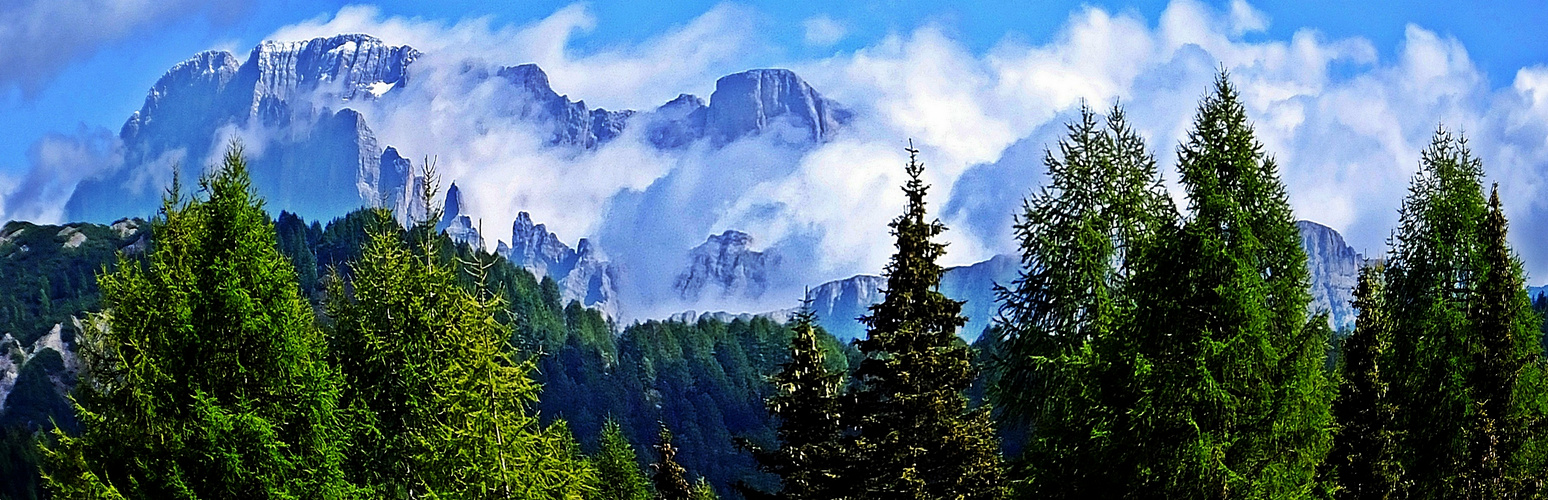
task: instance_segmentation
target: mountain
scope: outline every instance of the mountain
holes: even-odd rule
[[[171,68],[150,90],[141,109],[132,114],[119,132],[124,148],[124,167],[101,178],[83,181],[65,206],[70,218],[78,220],[110,220],[128,214],[142,214],[154,210],[176,164],[186,186],[198,178],[211,154],[223,151],[226,136],[268,137],[264,144],[247,144],[264,154],[252,157],[253,182],[275,208],[308,213],[338,215],[377,197],[377,161],[381,152],[362,116],[353,110],[331,108],[377,99],[408,84],[408,67],[421,53],[408,46],[391,46],[367,35],[354,34],[294,42],[264,42],[253,48],[244,62],[225,50],[204,52]]]
[[[718,79],[708,105],[695,96],[684,94],[657,109],[647,129],[647,136],[652,143],[661,148],[676,148],[706,137],[718,145],[724,145],[746,136],[772,131],[778,133],[782,143],[813,144],[830,140],[837,131],[852,118],[852,112],[823,96],[792,71],[781,69],[757,69],[729,75]]]
[[[442,217],[435,227],[436,231],[445,233],[448,238],[455,242],[469,245],[475,249],[484,249],[484,240],[471,216],[466,213],[460,190],[455,183],[452,183],[445,196]]]
[[[734,230],[727,230],[719,235],[710,235],[705,242],[689,251],[689,266],[677,276],[673,288],[680,298],[688,302],[696,302],[702,299],[756,299],[769,289],[772,280],[777,277],[781,262],[779,255],[751,250],[753,239],[749,234]]]
[[[254,186],[267,197],[270,208],[321,217],[336,217],[361,206],[405,207],[413,199],[402,195],[415,184],[415,176],[399,151],[380,143],[365,116],[351,107],[372,106],[390,109],[405,92],[438,92],[436,88],[410,86],[412,66],[423,54],[410,46],[388,44],[367,34],[350,34],[300,41],[265,41],[252,49],[245,60],[228,51],[206,51],[172,67],[151,88],[141,108],[128,118],[120,131],[125,161],[116,171],[81,182],[65,206],[70,220],[112,220],[127,214],[152,213],[175,170],[189,186],[234,136],[246,140]],[[500,80],[486,106],[497,113],[547,128],[549,146],[589,150],[614,140],[643,115],[647,141],[659,148],[675,148],[705,140],[717,147],[747,136],[775,131],[784,143],[809,144],[829,140],[853,114],[824,97],[793,72],[780,69],[752,70],[719,78],[709,103],[685,94],[649,113],[591,108],[554,90],[546,73],[534,64],[497,67],[465,61],[459,76],[464,86]]]
[[[1303,250],[1307,255],[1311,281],[1312,308],[1313,314],[1322,311],[1328,311],[1330,326],[1336,330],[1353,330],[1357,311],[1352,307],[1353,291],[1357,284],[1359,269],[1365,265],[1367,259],[1346,244],[1342,236],[1335,230],[1314,222],[1302,220],[1296,223],[1301,236]]]
[[[578,301],[584,306],[598,309],[611,318],[618,319],[618,270],[590,240],[582,238],[573,250],[542,224],[534,224],[528,212],[520,212],[513,224],[511,242],[499,242],[496,252],[517,266],[526,269],[539,278],[547,276],[558,283],[562,302]]]

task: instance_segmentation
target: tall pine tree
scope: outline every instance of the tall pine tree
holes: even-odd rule
[[[599,449],[593,460],[597,472],[598,488],[592,498],[596,500],[651,500],[653,496],[649,489],[649,484],[640,467],[635,449],[625,436],[621,424],[616,420],[610,419],[603,425]]]
[[[823,349],[819,346],[815,312],[811,309],[811,301],[808,297],[788,325],[792,333],[789,349],[789,359],[771,379],[776,392],[767,402],[768,411],[776,420],[777,448],[766,450],[749,444],[760,469],[780,477],[782,487],[777,497],[792,500],[829,500],[841,496],[844,484],[838,476],[844,433],[839,405],[843,373],[828,369]]]
[[[1323,370],[1328,330],[1325,317],[1308,318],[1309,274],[1285,190],[1273,161],[1257,143],[1236,89],[1222,71],[1211,94],[1203,99],[1187,140],[1178,149],[1178,164],[1191,213],[1180,229],[1162,231],[1158,245],[1142,247],[1130,288],[1136,311],[1121,337],[1134,354],[1123,360],[1137,390],[1109,438],[1126,444],[1120,466],[1134,474],[1127,486],[1170,498],[1289,498],[1310,495],[1315,485],[1315,471],[1328,449],[1332,389]]]
[[[232,144],[218,170],[199,180],[207,199],[183,200],[176,180],[153,226],[155,245],[145,263],[124,257],[114,272],[99,277],[105,309],[84,333],[80,349],[87,368],[75,396],[83,432],[78,436],[57,435],[58,440],[46,450],[45,480],[50,490],[64,498],[339,498],[353,494],[341,470],[337,375],[324,361],[325,340],[314,324],[313,309],[300,295],[294,269],[276,247],[275,232],[253,190],[240,145]]]
[[[658,461],[651,465],[652,474],[651,479],[656,491],[656,498],[660,500],[691,500],[694,492],[686,477],[687,470],[675,461],[678,450],[672,443],[673,433],[662,423],[658,438],[659,442],[655,447],[658,454]]]
[[[1537,429],[1544,413],[1544,384],[1540,362],[1540,322],[1528,304],[1520,269],[1505,241],[1505,220],[1496,200],[1486,204],[1481,187],[1482,162],[1471,154],[1466,139],[1441,128],[1421,155],[1420,170],[1411,183],[1389,251],[1387,305],[1393,328],[1391,348],[1385,358],[1397,413],[1394,421],[1399,440],[1395,457],[1403,468],[1404,495],[1419,498],[1505,498],[1529,495],[1542,486],[1542,433]]]
[[[1333,446],[1320,471],[1324,486],[1333,498],[1342,500],[1383,499],[1393,496],[1398,486],[1399,470],[1393,458],[1395,447],[1393,423],[1394,408],[1389,399],[1387,375],[1382,372],[1383,355],[1388,349],[1390,330],[1380,265],[1361,268],[1353,305],[1359,311],[1354,332],[1342,342],[1340,361],[1341,387],[1332,407],[1335,425]]]
[[[1133,249],[1151,242],[1159,228],[1174,224],[1177,215],[1144,142],[1127,123],[1121,108],[1115,106],[1107,117],[1105,130],[1092,110],[1082,106],[1080,120],[1067,125],[1068,136],[1058,144],[1059,154],[1046,153],[1048,186],[1024,202],[1024,209],[1014,228],[1021,247],[1023,271],[1011,287],[998,290],[1002,311],[997,323],[1005,336],[992,392],[1003,413],[1034,429],[1022,467],[1031,472],[1019,491],[1028,495],[1073,498],[1116,496],[1124,483],[1112,477],[1117,450],[1127,444],[1106,440],[1124,389],[1112,372],[1126,352],[1108,352],[1124,343],[1112,337],[1124,321],[1132,321],[1132,301],[1126,298]]]
[[[928,219],[924,200],[928,187],[921,178],[924,167],[917,159],[918,151],[909,147],[908,180],[903,189],[908,201],[905,212],[891,223],[897,251],[886,268],[887,284],[883,299],[862,320],[868,327],[868,336],[857,344],[864,357],[856,373],[860,383],[847,413],[858,432],[854,457],[845,474],[856,497],[883,499],[996,499],[1001,493],[1001,471],[996,439],[986,407],[969,411],[963,392],[976,376],[970,350],[955,334],[967,319],[960,315],[962,303],[945,297],[938,289],[943,270],[936,260],[945,253],[945,245],[933,240],[947,228],[937,220]]]
[[[332,319],[332,350],[347,383],[342,403],[355,414],[348,468],[352,478],[378,496],[401,497],[443,496],[457,498],[584,498],[594,489],[594,471],[578,452],[567,427],[561,422],[542,427],[533,409],[541,388],[531,379],[532,363],[516,361],[508,343],[510,331],[495,319],[504,307],[500,297],[476,296],[459,282],[459,268],[480,282],[485,261],[448,261],[450,242],[432,230],[433,218],[421,221],[406,235],[388,212],[379,210],[360,258],[352,264],[348,287],[338,274],[331,279],[327,308]],[[434,195],[434,173],[427,172],[425,200]]]

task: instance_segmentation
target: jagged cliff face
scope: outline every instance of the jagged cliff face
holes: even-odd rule
[[[613,318],[618,319],[618,270],[594,244],[584,238],[579,241],[576,249],[571,249],[542,224],[534,224],[528,212],[520,212],[513,224],[511,243],[500,242],[496,253],[511,261],[514,265],[527,269],[540,279],[546,276],[558,282],[563,302],[578,301],[584,306],[595,308]]]
[[[709,236],[706,242],[692,249],[689,254],[689,266],[676,278],[673,288],[681,299],[691,303],[706,299],[758,299],[769,289],[779,272],[781,260],[777,254],[755,251],[750,248],[754,238],[744,232],[728,230],[721,234]]]
[[[254,48],[244,63],[228,52],[204,52],[172,68],[151,89],[142,108],[129,117],[120,133],[125,149],[125,167],[104,178],[82,182],[66,206],[73,219],[104,220],[151,211],[171,176],[171,165],[178,164],[184,180],[197,179],[210,155],[224,150],[219,136],[239,131],[267,138],[266,144],[248,144],[265,152],[251,159],[254,185],[267,195],[273,208],[333,216],[377,198],[379,146],[360,113],[344,108],[357,101],[376,98],[407,83],[409,66],[420,54],[408,46],[390,46],[368,35],[343,35],[297,42],[266,42]]]
[[[1352,307],[1353,291],[1357,284],[1359,270],[1365,263],[1365,258],[1346,244],[1342,236],[1334,230],[1311,221],[1296,222],[1301,235],[1303,248],[1308,258],[1308,267],[1311,276],[1312,314],[1325,311],[1329,314],[1330,326],[1336,330],[1353,330],[1357,311]]]

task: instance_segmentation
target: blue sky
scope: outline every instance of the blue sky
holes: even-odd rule
[[[125,166],[114,141],[119,128],[166,69],[204,49],[231,50],[241,57],[264,38],[297,40],[360,31],[425,50],[417,91],[386,105],[362,107],[379,139],[413,156],[435,154],[487,227],[507,227],[518,211],[529,211],[569,242],[584,236],[631,246],[635,235],[607,215],[623,194],[686,181],[693,196],[663,199],[657,209],[696,215],[658,251],[676,252],[728,228],[746,231],[767,244],[806,241],[823,277],[878,271],[887,254],[885,227],[894,212],[901,140],[912,138],[925,152],[937,208],[952,229],[950,264],[964,264],[1014,250],[1009,216],[1041,181],[1042,156],[1083,101],[1102,109],[1119,100],[1165,169],[1196,105],[1218,68],[1230,70],[1267,149],[1278,158],[1298,216],[1330,225],[1368,256],[1381,252],[1421,149],[1438,123],[1467,131],[1492,180],[1500,182],[1516,245],[1532,276],[1548,276],[1548,2],[1496,2],[1458,7],[1456,3],[1172,0],[1134,2],[984,2],[945,7],[925,1],[607,3],[466,1],[353,3],[288,0],[0,0],[0,54],[0,218],[57,222],[77,180]],[[538,62],[559,92],[596,106],[648,110],[683,92],[708,97],[717,77],[754,67],[794,69],[821,93],[858,112],[856,121],[839,139],[777,165],[732,190],[690,185],[693,179],[731,163],[745,168],[766,156],[754,148],[668,157],[621,140],[593,154],[566,157],[519,146],[536,143],[521,125],[492,132],[473,125],[489,105],[446,85],[448,63],[471,60],[503,65]]]
[[[27,168],[26,152],[45,133],[74,133],[81,127],[105,127],[115,131],[142,102],[146,91],[166,69],[201,50],[216,48],[234,49],[240,55],[280,27],[337,11],[343,6],[362,2],[276,0],[260,2],[229,1],[212,8],[187,8],[133,25],[120,36],[93,41],[45,66],[0,72],[0,171],[16,174]],[[941,6],[939,1],[884,1],[818,2],[767,1],[743,2],[754,9],[771,37],[786,50],[785,56],[820,56],[865,46],[891,33],[904,32],[931,23],[945,27],[974,51],[984,51],[1007,37],[1037,43],[1049,40],[1075,9],[1088,4],[1116,11],[1132,11],[1153,21],[1168,3],[1161,1],[1122,2],[1022,1],[963,2],[955,6]],[[1454,2],[1372,1],[1358,2],[1314,2],[1271,0],[1251,3],[1270,18],[1268,29],[1253,36],[1285,39],[1297,29],[1312,28],[1332,38],[1361,37],[1370,40],[1384,58],[1391,58],[1409,23],[1458,39],[1495,86],[1508,85],[1519,68],[1548,63],[1548,0],[1481,2],[1464,7]],[[582,52],[637,42],[689,21],[721,2],[699,0],[668,2],[587,2],[597,19],[596,27],[571,45]],[[558,1],[491,2],[474,0],[364,2],[392,15],[450,20],[490,16],[496,24],[526,24],[573,3]],[[823,14],[844,26],[847,35],[835,45],[814,48],[803,43],[804,21]],[[0,52],[61,43],[46,37],[39,39],[0,39]],[[0,10],[23,9],[51,0],[22,0]],[[68,3],[100,3],[80,0],[62,0]]]

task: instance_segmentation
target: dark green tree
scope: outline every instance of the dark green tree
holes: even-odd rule
[[[579,454],[567,426],[560,422],[542,427],[533,410],[541,388],[531,379],[532,363],[515,361],[509,345],[510,330],[495,319],[505,306],[499,297],[472,293],[460,283],[458,272],[472,273],[480,283],[488,261],[447,261],[450,243],[432,229],[430,217],[405,234],[387,211],[378,211],[360,258],[352,264],[348,287],[337,273],[331,280],[327,309],[333,321],[330,339],[333,355],[347,382],[341,403],[353,413],[352,444],[346,465],[352,479],[377,495],[396,497],[443,496],[457,498],[586,498],[594,487],[595,472]],[[435,196],[434,171],[430,171],[423,198]]]
[[[1339,370],[1342,385],[1331,409],[1335,423],[1333,446],[1319,473],[1332,498],[1348,500],[1391,498],[1397,490],[1400,472],[1394,459],[1395,441],[1393,425],[1394,409],[1389,399],[1387,376],[1382,372],[1383,356],[1389,345],[1390,330],[1380,265],[1361,268],[1353,305],[1359,311],[1353,333],[1342,342]]]
[[[908,180],[903,189],[907,199],[906,211],[891,223],[897,252],[886,267],[887,285],[883,301],[870,307],[870,314],[861,319],[868,326],[868,336],[857,345],[864,357],[855,375],[860,383],[847,412],[858,435],[843,480],[848,481],[855,497],[885,499],[983,499],[1000,497],[1002,487],[998,443],[986,408],[969,410],[963,393],[977,376],[971,351],[955,334],[967,319],[960,315],[962,303],[945,297],[938,289],[943,270],[937,262],[946,246],[933,240],[947,228],[937,220],[927,219],[925,198],[928,187],[921,178],[924,166],[917,159],[918,151],[909,146]]]
[[[1092,347],[1123,347],[1122,339],[1111,338],[1125,321],[1132,321],[1132,301],[1126,297],[1133,249],[1149,242],[1160,228],[1176,223],[1176,211],[1161,185],[1155,162],[1142,140],[1127,123],[1121,108],[1114,106],[1103,128],[1094,112],[1083,106],[1080,119],[1067,125],[1068,137],[1059,143],[1057,156],[1051,151],[1044,156],[1049,180],[1043,190],[1028,198],[1014,228],[1021,247],[1023,271],[1010,287],[996,290],[1002,307],[997,330],[1004,335],[991,394],[1011,426],[1034,429],[1023,465],[1031,475],[1018,490],[1027,495],[1075,498],[1116,496],[1125,484],[1107,474],[1123,470],[1113,466],[1117,449],[1127,445],[1107,440],[1123,388],[1112,384],[1114,366],[1128,353],[1097,350]]]
[[[650,466],[652,473],[651,479],[656,491],[656,498],[663,500],[691,500],[693,496],[693,490],[686,478],[686,469],[676,462],[677,448],[672,444],[673,434],[663,423],[658,436],[659,443],[655,446],[659,459]]]
[[[1187,140],[1178,149],[1178,163],[1191,214],[1178,230],[1163,229],[1155,244],[1142,247],[1129,288],[1136,310],[1121,337],[1133,354],[1122,357],[1125,386],[1138,389],[1108,438],[1124,444],[1126,456],[1116,462],[1130,478],[1125,490],[1172,498],[1295,498],[1313,493],[1315,472],[1328,450],[1332,388],[1323,369],[1329,330],[1324,316],[1308,318],[1309,273],[1289,203],[1274,162],[1256,141],[1237,92],[1223,71],[1201,105]]]
[[[294,269],[276,247],[275,234],[251,185],[241,147],[232,145],[219,169],[199,181],[207,199],[182,200],[175,181],[152,228],[157,241],[146,263],[121,260],[116,271],[100,277],[105,312],[93,318],[80,343],[87,374],[75,392],[82,434],[72,436],[56,431],[57,442],[45,449],[45,481],[54,494],[67,498],[337,498],[351,494],[340,468],[337,374],[324,362],[325,340],[315,326],[312,308],[299,295]]]
[[[592,498],[599,500],[650,500],[653,496],[649,489],[649,483],[640,467],[635,449],[625,436],[621,425],[615,420],[610,419],[603,425],[598,452],[592,459],[596,469],[598,484],[597,490]]]
[[[1531,308],[1525,289],[1522,270],[1507,241],[1507,224],[1496,186],[1491,193],[1486,217],[1480,231],[1486,268],[1469,312],[1475,329],[1468,382],[1474,390],[1473,436],[1470,440],[1467,466],[1472,469],[1467,491],[1471,498],[1525,498],[1539,488],[1544,475],[1536,451],[1527,448],[1541,418],[1543,392],[1537,329],[1530,326],[1542,322]]]
[[[1421,155],[1420,170],[1414,177],[1400,213],[1399,228],[1394,232],[1386,272],[1387,300],[1393,331],[1385,365],[1392,374],[1390,394],[1397,409],[1395,425],[1399,438],[1396,457],[1403,469],[1404,495],[1419,498],[1471,498],[1527,496],[1540,486],[1543,476],[1541,432],[1535,431],[1545,411],[1543,378],[1540,362],[1540,322],[1528,305],[1519,267],[1505,242],[1504,214],[1486,204],[1481,187],[1482,162],[1471,154],[1466,139],[1441,128]]]
[[[760,469],[780,477],[782,487],[778,496],[790,500],[817,499],[826,500],[839,497],[843,487],[839,477],[844,431],[840,406],[840,392],[845,374],[828,368],[825,352],[819,343],[815,312],[811,308],[811,301],[808,297],[788,325],[792,333],[789,346],[789,359],[770,379],[776,391],[767,401],[768,412],[776,419],[777,449],[765,449],[743,442],[744,446],[750,447]]]

